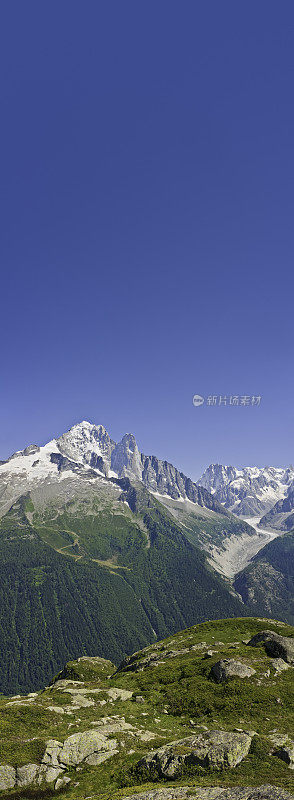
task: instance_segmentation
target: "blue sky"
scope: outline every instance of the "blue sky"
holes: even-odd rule
[[[294,8],[291,2],[178,2],[47,2],[2,2],[0,15],[1,163],[1,411],[0,458],[32,442],[43,443],[82,419],[104,424],[115,439],[132,430],[144,452],[162,456],[196,478],[211,461],[238,464],[287,464],[293,461],[293,407],[294,101]],[[262,395],[260,407],[192,407],[192,395]]]

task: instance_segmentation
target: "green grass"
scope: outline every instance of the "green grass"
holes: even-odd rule
[[[271,658],[266,655],[263,647],[251,648],[241,642],[266,627],[294,637],[294,629],[287,625],[256,619],[243,618],[205,623],[192,627],[164,640],[157,649],[151,646],[136,655],[136,664],[143,666],[142,660],[154,652],[164,663],[147,667],[138,672],[121,671],[109,678],[111,667],[110,662],[71,661],[57,678],[82,681],[88,690],[101,689],[98,694],[90,691],[86,696],[94,700],[94,706],[76,709],[71,704],[71,695],[56,683],[43,691],[31,705],[6,707],[7,699],[0,698],[0,729],[1,763],[21,764],[40,760],[45,743],[50,737],[62,741],[72,733],[93,728],[90,724],[108,717],[114,721],[123,719],[132,726],[132,730],[113,734],[119,745],[119,753],[98,767],[83,766],[80,771],[70,770],[71,784],[64,794],[69,800],[99,799],[104,800],[117,800],[133,792],[161,785],[226,786],[273,784],[294,791],[294,774],[285,763],[272,754],[269,735],[274,731],[292,736],[294,728],[293,672],[291,668],[275,677]],[[217,770],[185,769],[175,782],[151,780],[137,771],[136,764],[150,749],[205,729],[200,726],[230,730],[237,728],[256,731],[248,756],[234,769]],[[221,657],[235,657],[255,667],[256,675],[249,679],[232,679],[221,685],[215,684],[209,677],[211,666]],[[146,701],[140,705],[132,700],[111,702],[107,692],[112,686],[131,690],[135,695],[142,694]],[[27,800],[51,797],[49,788],[44,795],[32,795],[27,790],[6,792],[5,798]],[[169,658],[167,653],[196,645],[205,641],[203,648]],[[72,713],[58,714],[48,710],[50,704],[72,709]],[[218,650],[211,658],[203,658],[206,648]],[[147,732],[155,737],[146,742],[140,737]],[[264,676],[270,668],[270,677]],[[54,793],[57,798],[64,793]]]

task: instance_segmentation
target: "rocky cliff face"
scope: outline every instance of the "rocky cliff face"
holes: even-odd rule
[[[139,480],[152,492],[167,496],[173,499],[186,499],[221,513],[225,513],[216,498],[212,498],[210,492],[204,485],[200,487],[171,464],[154,456],[145,455],[139,451],[135,437],[131,434],[125,434],[119,443],[115,443],[102,425],[97,426],[86,422],[82,422],[60,437],[57,441],[57,446],[61,453],[71,459],[98,469],[110,477],[114,475],[119,478],[127,477],[133,480]]]
[[[294,486],[294,470],[292,466],[286,469],[271,467],[260,468],[256,467],[247,467],[242,469],[218,464],[211,464],[197,483],[207,489],[218,501],[235,514],[245,516],[260,516],[268,511],[279,501],[285,498]]]
[[[37,486],[46,484],[47,490],[51,481],[55,482],[57,477],[71,472],[89,479],[94,476],[103,476],[116,479],[128,478],[133,481],[140,481],[152,492],[176,500],[188,500],[222,514],[227,513],[205,488],[197,486],[192,480],[166,461],[161,460],[154,456],[147,456],[139,451],[135,438],[132,434],[125,434],[120,442],[116,443],[102,425],[94,425],[85,421],[76,425],[57,439],[52,440],[42,447],[32,445],[14,454],[7,461],[0,463],[0,513],[4,514],[18,498]]]
[[[294,527],[294,485],[292,484],[285,498],[277,502],[271,510],[265,515],[264,515],[260,521],[260,527],[265,526],[275,530],[291,531]]]

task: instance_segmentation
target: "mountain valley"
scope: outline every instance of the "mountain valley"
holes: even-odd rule
[[[260,571],[277,569],[262,559],[263,547],[278,531],[268,533],[252,525],[226,508],[205,488],[197,485],[167,462],[140,453],[133,436],[128,433],[117,445],[103,428],[84,421],[42,447],[33,444],[0,464],[0,562],[1,582],[0,671],[2,692],[32,691],[40,688],[67,660],[92,653],[118,662],[127,654],[192,624],[221,616],[271,615],[267,597],[251,587],[257,568],[260,584]],[[282,558],[278,609],[281,620],[294,622],[288,585],[292,578],[284,574],[286,560]],[[278,536],[279,545],[283,549],[283,536]]]

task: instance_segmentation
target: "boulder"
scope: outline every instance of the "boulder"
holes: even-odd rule
[[[272,631],[266,630],[260,632],[251,638],[247,646],[258,646],[263,644],[268,655],[281,659],[290,664],[294,664],[294,638],[286,637],[280,635]]]
[[[214,730],[187,737],[170,743],[161,747],[157,750],[152,751],[139,761],[137,767],[139,771],[148,771],[152,775],[168,778],[173,778],[180,774],[183,766],[201,765],[202,767],[213,768],[234,767],[242,761],[244,757],[248,754],[252,739],[249,734],[242,732],[230,732],[219,730]]]
[[[59,767],[60,765],[58,758],[60,752],[61,752],[63,745],[62,743],[56,740],[49,740],[46,745],[46,748],[42,759],[42,763],[46,765],[55,767]]]
[[[290,667],[290,665],[280,658],[273,658],[272,665],[277,673],[279,673],[286,670]]]
[[[274,754],[285,762],[290,768],[290,769],[294,769],[294,742],[289,740],[288,742],[284,742],[281,746],[274,750]]]
[[[12,766],[6,765],[0,765],[0,791],[6,790],[14,787],[16,782],[16,770]]]
[[[119,700],[123,701],[124,702],[131,699],[133,695],[133,692],[129,690],[114,687],[107,690],[107,693],[110,699],[114,701]]]
[[[255,674],[256,671],[252,668],[244,664],[233,659],[225,659],[219,661],[215,663],[211,669],[209,674],[217,683],[221,683],[231,677],[237,677],[242,678],[249,677]]]
[[[42,760],[43,766],[55,768],[63,768],[67,766],[75,766],[85,761],[88,765],[97,765],[109,758],[117,752],[117,743],[115,739],[107,739],[102,732],[93,730],[73,734],[65,740],[63,744],[54,740],[49,740]]]
[[[65,776],[58,778],[55,784],[54,789],[58,791],[59,789],[63,788],[70,782],[70,778],[66,776]]]
[[[20,767],[16,767],[16,783],[18,787],[24,787],[28,786],[36,781],[39,773],[40,765],[32,763],[30,763]]]

